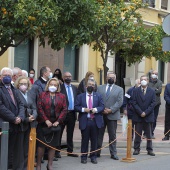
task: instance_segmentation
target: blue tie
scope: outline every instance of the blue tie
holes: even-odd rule
[[[72,97],[71,93],[70,86],[66,86],[68,87],[68,97],[69,103],[68,110],[73,110],[72,104],[73,105]]]
[[[106,92],[106,96],[108,96],[110,92],[111,85],[108,85],[108,88]]]

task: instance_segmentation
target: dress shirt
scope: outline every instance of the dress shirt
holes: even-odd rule
[[[70,110],[74,110],[74,100],[73,90],[70,83],[70,85],[66,84],[65,82],[64,84],[67,94],[67,98],[68,96],[68,85],[70,88],[70,89],[72,100],[72,106],[73,108]]]
[[[142,85],[141,88],[142,93],[144,89],[144,96],[146,94],[147,86],[146,88],[142,88]]]
[[[26,91],[24,95],[24,93],[20,91],[20,92],[27,102],[27,93]]]
[[[109,87],[110,86],[110,92],[112,89],[114,84],[111,84],[113,85],[108,84],[106,86],[106,93],[107,91],[107,90]]]

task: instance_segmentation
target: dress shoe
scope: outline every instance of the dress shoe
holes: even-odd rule
[[[59,152],[55,154],[56,159],[57,158],[61,158],[61,154]]]
[[[41,162],[42,163],[46,162],[42,159]]]
[[[156,136],[152,135],[152,139],[155,139],[155,137]]]
[[[152,151],[148,151],[148,153],[147,154],[151,156],[155,156],[155,153]]]
[[[93,164],[97,164],[98,163],[96,159],[92,159],[91,161]]]
[[[116,155],[111,155],[111,159],[118,160],[119,160],[118,156]]]
[[[74,157],[79,157],[79,155],[75,154],[67,154],[67,156]]]
[[[59,160],[55,157],[54,156],[53,161],[57,161]]]
[[[81,161],[82,164],[86,164],[87,162],[87,160],[83,159]]]
[[[162,140],[163,141],[169,140],[169,136],[165,136]]]
[[[138,150],[134,150],[133,155],[139,155],[140,151]]]

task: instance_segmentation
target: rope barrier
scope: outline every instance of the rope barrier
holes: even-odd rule
[[[73,153],[72,151],[72,153],[70,152],[65,151],[58,149],[55,148],[47,144],[40,140],[41,139],[36,138],[36,140],[45,145],[45,146],[57,151],[68,154],[78,154],[79,155],[84,154],[88,154],[96,152],[101,150],[107,147],[113,143],[123,135],[129,126],[127,124],[125,131],[120,134],[115,140],[100,148],[96,150],[89,152],[84,153],[76,152]],[[141,137],[142,137],[137,131],[136,132],[134,128],[132,128],[136,134],[140,136]],[[146,140],[152,140],[154,139],[150,139],[146,138]],[[165,134],[165,135],[169,133],[170,131],[170,130],[166,133]]]
[[[121,135],[125,132],[122,132],[115,140],[104,146],[96,150],[90,152],[82,153],[77,152],[79,153],[74,152],[74,153],[73,152],[71,153],[66,151],[60,150],[50,146],[50,145],[47,144],[40,140],[41,139],[36,138],[37,140],[38,141],[45,145],[46,146],[57,151],[68,154],[76,154],[80,155],[83,154],[88,154],[96,152],[101,150],[105,148],[113,143],[121,136],[123,136]],[[128,127],[129,126],[125,127],[128,128]]]
[[[136,134],[142,138],[142,134],[141,136],[134,128],[132,128]],[[170,130],[163,135],[165,136],[162,136],[162,138],[167,135],[170,131]],[[156,140],[154,139],[144,138],[147,140]]]

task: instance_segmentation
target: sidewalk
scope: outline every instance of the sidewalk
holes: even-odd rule
[[[157,125],[154,133],[155,133],[154,135],[156,139],[153,139],[153,148],[166,147],[170,147],[170,140],[166,141],[162,141],[162,139],[164,136],[164,114],[159,114],[157,122]],[[120,119],[118,122],[117,133],[117,147],[120,148],[126,148],[127,143],[126,134],[124,137],[122,133],[122,127]],[[80,133],[78,121],[77,120],[74,132],[74,138],[73,136],[74,143],[74,147],[76,148],[80,148],[81,144],[81,133]],[[103,142],[103,146],[107,145],[109,140],[107,131],[105,133]],[[146,139],[142,139],[141,148],[146,147]],[[66,131],[64,131],[62,139],[63,142],[67,141],[66,140]],[[133,143],[132,144],[133,146]]]

